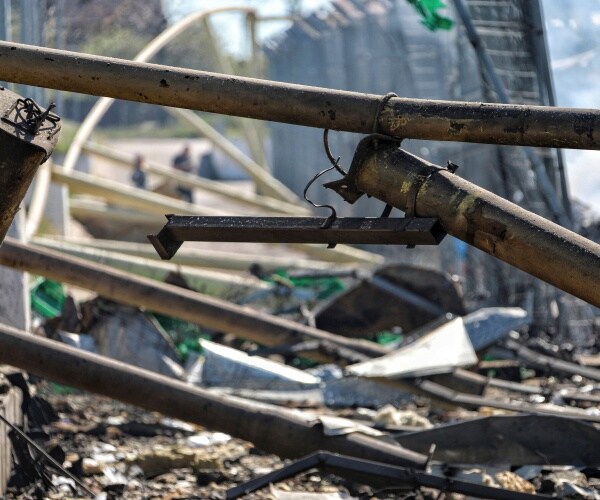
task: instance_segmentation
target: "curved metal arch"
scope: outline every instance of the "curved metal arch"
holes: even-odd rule
[[[239,12],[256,15],[256,9],[242,6],[238,7],[232,6],[204,10],[190,15],[167,29],[157,36],[137,54],[134,60],[140,62],[146,62],[155,55],[166,45],[187,29],[193,24],[214,14],[226,12]],[[65,157],[63,168],[68,172],[73,170],[82,151],[83,145],[87,140],[96,126],[115,100],[107,97],[100,97],[96,102],[78,129]],[[43,165],[37,177],[26,223],[26,239],[31,238],[39,228],[48,197],[50,185],[50,165]]]
[[[142,62],[146,62],[171,41],[196,22],[216,13],[229,12],[235,12],[256,13],[255,9],[244,7],[219,7],[221,8],[208,9],[200,12],[194,13],[168,28],[151,41],[148,45],[137,54],[133,61]],[[101,97],[94,105],[80,126],[67,152],[63,166],[66,171],[72,171],[81,153],[83,145],[90,135],[95,127],[108,110],[114,101],[114,98]]]

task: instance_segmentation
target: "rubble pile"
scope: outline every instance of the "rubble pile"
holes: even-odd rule
[[[63,342],[71,355],[87,351],[88,367],[81,370],[82,381],[99,354],[121,362],[119,367],[138,366],[135,377],[174,381],[173,390],[162,393],[159,407],[151,395],[145,408],[161,408],[163,413],[149,411],[34,377],[20,381],[27,416],[24,436],[11,432],[15,463],[6,498],[184,498],[439,498],[441,492],[451,498],[600,498],[600,377],[598,342],[555,342],[551,335],[532,334],[530,313],[520,308],[484,308],[471,312],[465,311],[456,282],[443,275],[410,267],[394,266],[371,274],[338,275],[318,301],[324,278],[321,272],[314,283],[304,277],[301,286],[278,276],[279,286],[296,289],[286,310],[280,291],[276,311],[299,322],[337,325],[332,338],[350,336],[373,347],[363,352],[308,339],[278,346],[264,346],[237,336],[234,327],[227,332],[185,328],[185,323],[159,320],[150,313],[99,298],[78,305],[56,287],[36,284],[34,306],[39,316],[38,335]],[[184,422],[174,415],[191,404],[202,409]],[[326,316],[341,317],[349,310],[357,322],[337,323]],[[189,401],[181,401],[178,390],[189,386]],[[269,299],[255,305],[265,311],[275,303]],[[378,290],[378,301],[359,298],[372,296]],[[361,336],[360,324],[371,325]],[[298,307],[298,297],[311,298]]]

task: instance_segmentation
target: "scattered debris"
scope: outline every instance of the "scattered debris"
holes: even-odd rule
[[[390,405],[387,405],[377,411],[373,418],[373,421],[376,425],[387,428],[409,427],[413,427],[429,429],[433,426],[429,420],[413,410],[401,410]]]

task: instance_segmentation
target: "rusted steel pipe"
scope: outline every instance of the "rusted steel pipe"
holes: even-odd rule
[[[308,126],[362,133],[379,132],[393,137],[580,149],[600,149],[600,110],[588,109],[552,108],[536,106],[472,103],[453,101],[435,101],[382,96],[246,78],[111,58],[5,42],[0,42],[0,80],[135,101]]]
[[[326,437],[318,421],[300,412],[250,401],[210,391],[139,368],[101,356],[83,351],[0,324],[0,363],[5,363],[60,383],[106,396],[153,411],[227,433],[252,442],[260,448],[283,457],[293,458],[323,449],[358,457],[422,469],[427,461],[427,457],[396,445],[383,442],[373,437],[356,433],[342,436]]]
[[[346,178],[327,184],[348,201],[353,202],[364,193],[377,198],[395,207],[421,217],[438,217],[446,232],[514,266],[596,306],[600,306],[600,245],[530,212],[463,179],[447,170],[427,162],[399,148],[396,143],[371,137],[362,140],[358,147],[353,164]]]
[[[320,340],[373,357],[381,356],[389,351],[379,345],[365,340],[350,339],[321,330],[234,304],[196,292],[134,275],[99,264],[91,263],[79,258],[67,256],[57,252],[18,242],[11,238],[7,238],[0,250],[0,264],[94,291],[107,298],[136,307],[141,307],[215,330],[226,332],[266,345],[278,345],[308,339]]]
[[[20,96],[0,86],[0,242],[2,242],[37,171],[40,164],[50,156],[58,139],[60,128],[59,118],[51,114],[44,116],[45,109],[40,108],[33,101],[24,99]]]

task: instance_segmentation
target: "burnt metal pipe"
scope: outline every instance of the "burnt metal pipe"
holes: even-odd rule
[[[188,69],[137,62],[0,41],[0,80],[101,96],[307,126],[362,133],[379,132],[393,137],[435,140],[581,149],[600,149],[600,111],[591,109],[554,108],[535,106],[424,100],[366,94],[210,73]]]
[[[325,436],[322,427],[317,420],[299,412],[287,409],[250,401],[207,390],[105,357],[83,351],[0,324],[0,363],[5,363],[60,383],[106,396],[153,411],[227,433],[252,442],[260,448],[283,457],[297,457],[323,449],[362,458],[423,469],[428,457],[393,444],[386,443],[374,437],[357,433],[332,437]]]
[[[518,268],[590,303],[600,307],[600,245],[524,209],[459,177],[447,169],[441,168],[400,149],[396,143],[372,136],[360,141],[350,172],[344,179],[327,184],[349,202],[355,202],[363,193],[375,197],[412,215],[438,218],[446,232]]]
[[[0,264],[93,291],[107,298],[135,307],[141,307],[215,330],[229,333],[265,345],[277,345],[309,339],[317,340],[374,357],[388,353],[388,349],[367,340],[350,339],[289,320],[172,285],[141,277],[54,251],[18,242],[8,236],[0,250]]]
[[[50,156],[58,139],[60,128],[59,118],[53,114],[40,107],[30,99],[26,99],[0,86],[0,242],[2,242],[37,171],[40,164]]]

